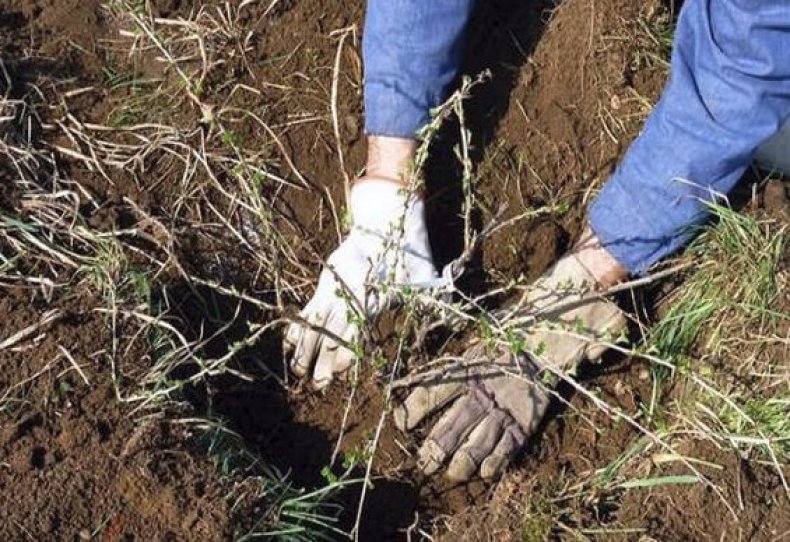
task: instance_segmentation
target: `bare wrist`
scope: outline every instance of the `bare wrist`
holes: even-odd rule
[[[368,151],[365,177],[371,178],[386,179],[405,186],[409,186],[413,162],[416,154],[417,142],[412,139],[384,136],[368,136]]]
[[[588,225],[577,243],[572,250],[572,253],[594,278],[600,288],[608,288],[628,278],[628,270],[605,249],[593,231]]]

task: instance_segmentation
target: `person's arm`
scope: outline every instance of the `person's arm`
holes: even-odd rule
[[[366,130],[368,137],[368,161],[365,174],[352,188],[348,204],[353,220],[351,231],[329,258],[320,276],[314,295],[287,330],[284,339],[284,350],[292,353],[290,367],[299,376],[311,375],[315,388],[327,387],[335,375],[346,372],[356,358],[356,348],[348,348],[359,341],[359,318],[372,317],[397,300],[392,288],[370,288],[375,283],[430,287],[437,280],[424,218],[424,204],[419,193],[409,193],[401,186],[416,149],[417,132],[428,122],[430,110],[442,102],[460,67],[460,52],[464,29],[470,16],[473,0],[369,0],[364,35]]]
[[[683,246],[693,234],[692,229],[708,217],[704,200],[712,200],[714,193],[727,194],[744,172],[760,143],[776,132],[790,113],[790,4],[785,0],[688,0],[683,6],[678,22],[669,83],[642,131],[591,207],[590,226],[608,251],[632,273],[642,274],[654,263]]]
[[[458,74],[460,68],[463,39],[475,0],[368,0],[363,40],[364,69],[365,132],[370,136],[385,136],[415,140],[418,130],[428,122],[430,110],[443,102],[450,86]]]

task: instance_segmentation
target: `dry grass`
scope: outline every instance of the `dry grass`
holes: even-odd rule
[[[188,427],[226,478],[230,498],[241,506],[260,509],[258,520],[244,539],[267,535],[293,540],[334,539],[337,508],[327,500],[349,482],[343,478],[309,493],[293,487],[284,475],[262,462],[220,418],[183,418],[182,389],[223,375],[252,379],[234,366],[235,358],[286,323],[286,302],[303,301],[311,275],[288,238],[304,234],[289,214],[282,214],[279,200],[284,189],[311,190],[275,132],[258,114],[238,104],[261,91],[239,84],[209,88],[207,78],[226,69],[226,59],[236,58],[244,67],[252,33],[238,23],[246,2],[199,10],[187,19],[163,19],[152,16],[145,3],[114,1],[107,5],[108,14],[125,31],[105,47],[118,66],[107,70],[107,88],[117,96],[107,124],[88,123],[69,107],[72,98],[97,89],[69,87],[69,83],[42,77],[25,97],[0,100],[0,153],[5,194],[12,194],[14,205],[0,207],[0,289],[23,287],[54,305],[63,293],[83,287],[99,293],[100,305],[83,309],[103,316],[112,339],[94,359],[111,367],[117,400],[129,404],[138,419],[162,415]],[[156,211],[145,209],[128,197],[120,204],[135,222],[125,229],[106,228],[86,219],[105,204],[77,179],[67,178],[58,163],[65,162],[99,176],[111,187],[120,179],[129,180],[142,192],[156,189],[159,182],[178,181],[170,203]],[[195,294],[200,289],[271,315],[263,324],[243,322],[240,310],[209,334],[188,335],[166,284],[174,276]],[[245,283],[228,282],[209,269],[193,266],[179,236],[187,230],[204,243],[231,247],[248,261],[253,272]],[[11,350],[55,321],[61,314],[54,309],[31,326],[0,335],[0,350]],[[7,415],[25,410],[24,391],[30,378],[0,393],[0,412]],[[207,356],[205,345],[220,340],[232,325],[247,328],[247,335],[227,344],[225,353]],[[141,374],[124,365],[124,358],[141,348],[149,353],[150,367]],[[80,370],[67,351],[30,379],[51,371],[56,361]],[[144,63],[157,65],[159,76],[146,79],[137,72]],[[256,141],[245,141],[238,134],[245,130],[261,134]],[[6,89],[13,87],[8,71],[4,69]],[[59,142],[48,148],[40,136]],[[84,385],[93,384],[80,372]],[[163,178],[151,178],[154,170]]]
[[[306,233],[281,204],[284,190],[316,191],[293,162],[277,127],[267,123],[266,106],[250,108],[262,91],[233,82],[215,83],[231,60],[247,71],[253,30],[241,23],[246,1],[197,10],[185,19],[156,18],[142,1],[111,0],[106,11],[124,32],[107,46],[107,84],[114,107],[105,125],[87,122],[69,108],[69,97],[93,90],[52,85],[32,90],[27,98],[0,101],[2,176],[10,180],[18,200],[16,210],[0,211],[0,288],[24,286],[47,301],[80,283],[100,292],[101,306],[88,308],[102,315],[113,334],[104,358],[112,368],[118,400],[132,405],[138,417],[163,412],[196,433],[226,479],[234,501],[266,503],[257,523],[245,539],[268,535],[298,540],[337,536],[332,494],[354,481],[345,476],[328,480],[327,486],[303,494],[247,448],[245,441],[212,413],[200,419],[176,415],[184,387],[203,384],[221,375],[250,379],[233,361],[293,319],[292,308],[307,299],[315,274],[305,263],[305,254],[318,261],[319,255],[292,242]],[[707,439],[745,451],[758,450],[782,472],[789,449],[787,370],[776,365],[774,351],[787,351],[787,338],[778,331],[788,315],[773,305],[787,283],[775,270],[787,246],[786,231],[718,207],[719,225],[707,231],[689,253],[696,261],[668,316],[652,331],[645,344],[629,344],[610,336],[610,348],[653,365],[657,386],[683,381],[685,400],[670,405],[659,393],[634,413],[607,403],[572,375],[557,373],[553,376],[577,392],[585,406],[575,412],[596,431],[591,413],[601,412],[614,423],[629,424],[640,436],[613,464],[559,484],[552,493],[534,502],[521,526],[524,539],[541,539],[564,530],[584,538],[597,534],[568,520],[569,502],[615,501],[623,492],[652,485],[702,483],[721,496],[719,488],[700,470],[700,458],[687,458],[678,451],[683,438]],[[415,166],[416,183],[440,123],[454,115],[460,126],[458,157],[463,170],[465,251],[445,269],[446,287],[440,292],[401,289],[402,317],[395,353],[379,368],[388,407],[396,377],[418,379],[458,361],[451,350],[473,332],[504,349],[524,349],[520,334],[527,326],[544,325],[539,315],[485,309],[490,299],[517,295],[528,285],[505,276],[486,294],[474,298],[452,288],[484,237],[504,226],[497,219],[480,233],[473,230],[471,216],[479,205],[462,104],[471,84],[486,84],[482,80],[468,82],[442,106],[427,132]],[[164,182],[177,182],[170,201],[154,210],[142,208],[129,197],[121,203],[135,222],[126,229],[109,231],[90,224],[85,215],[101,206],[88,188],[62,175],[58,160],[80,165],[112,186],[122,176],[144,193]],[[163,286],[167,277],[177,277],[191,292],[206,291],[235,303],[234,315],[198,337],[187,334],[173,294]],[[181,239],[187,231],[205,246],[232,247],[253,271],[240,280],[193,265]],[[637,68],[663,69],[672,31],[665,13],[651,13],[643,21],[646,54],[632,59]],[[356,516],[359,526],[366,492],[374,476],[377,445],[388,414],[386,407],[358,461],[364,468],[363,492]],[[134,389],[122,386],[124,354],[142,342],[150,353],[150,365]],[[673,479],[643,476],[645,462],[660,453],[684,467],[686,473]],[[59,316],[53,311],[33,327],[0,336],[0,350],[7,349]],[[373,359],[385,359],[376,335],[368,328],[362,345],[349,345]],[[625,130],[611,107],[602,107],[601,123],[615,139]],[[207,355],[207,344],[219,342],[233,325],[246,331],[216,355]],[[438,330],[447,336],[428,364],[408,363],[426,356],[425,344]],[[617,289],[623,292],[663,278],[680,268],[673,267]],[[521,209],[514,221],[564,210],[554,202],[546,209]],[[0,413],[19,410],[15,389],[0,395]],[[60,142],[48,149],[32,136],[34,124]],[[354,29],[338,34],[334,81],[341,69],[339,52]],[[263,317],[260,322],[246,322],[242,307],[253,306]],[[335,112],[332,116],[340,166],[346,175]],[[739,362],[724,379],[721,363],[737,358]],[[340,206],[332,204],[338,236],[342,230]],[[55,94],[57,106],[43,108],[40,97]],[[650,109],[644,98],[634,95],[644,115]],[[155,66],[156,76],[143,76],[142,66]]]

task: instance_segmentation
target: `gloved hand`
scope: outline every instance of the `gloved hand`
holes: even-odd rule
[[[563,258],[531,286],[515,310],[530,315],[540,315],[540,322],[523,330],[525,352],[494,354],[481,345],[470,348],[460,366],[420,382],[394,411],[395,425],[405,431],[413,429],[430,414],[451,405],[434,426],[418,452],[418,463],[426,474],[433,474],[449,459],[447,476],[454,481],[466,481],[479,472],[484,479],[498,478],[537,426],[550,403],[550,395],[542,380],[549,367],[561,371],[572,371],[584,358],[597,359],[606,348],[598,341],[625,328],[626,322],[620,310],[608,300],[596,299],[567,308],[594,289],[595,280],[572,254]],[[559,309],[552,315],[552,306]]]
[[[349,204],[353,225],[349,235],[329,257],[320,275],[315,294],[299,314],[303,319],[331,333],[334,337],[298,323],[292,323],[285,334],[284,351],[294,351],[290,366],[295,375],[304,376],[311,370],[315,389],[322,389],[330,383],[334,375],[347,371],[354,360],[354,353],[340,343],[337,338],[352,344],[358,339],[360,318],[373,317],[395,300],[394,286],[431,287],[436,281],[437,275],[433,262],[424,219],[423,201],[390,180],[366,179],[357,183],[351,191]]]

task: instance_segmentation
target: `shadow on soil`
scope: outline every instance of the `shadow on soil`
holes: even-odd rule
[[[535,48],[544,30],[550,9],[556,4],[550,0],[527,2],[516,0],[493,0],[477,3],[467,35],[462,70],[464,74],[475,76],[485,71],[491,72],[490,79],[474,88],[465,106],[466,128],[471,132],[470,157],[473,164],[478,164],[493,141],[498,127],[509,107],[511,93],[518,83],[520,71]],[[460,142],[459,122],[454,118],[442,126],[433,146],[426,167],[426,181],[428,194],[426,215],[429,232],[441,232],[441,238],[432,235],[432,246],[435,260],[439,269],[463,251],[463,217],[461,211],[464,199],[461,182],[463,170],[456,153]],[[469,266],[460,286],[468,292],[478,292],[485,288],[482,266],[483,255],[480,250]],[[472,217],[472,225],[477,232],[484,226],[478,213]]]
[[[288,475],[293,484],[309,489],[326,486],[321,470],[330,462],[335,442],[325,431],[300,421],[295,409],[326,409],[321,397],[307,392],[296,398],[277,381],[286,379],[279,329],[237,355],[233,367],[255,377],[255,383],[230,377],[215,379],[205,385],[188,390],[187,397],[200,413],[223,417],[266,462]],[[510,94],[518,82],[519,72],[540,38],[553,0],[523,3],[519,0],[494,0],[489,2],[479,2],[467,38],[464,73],[477,74],[488,69],[492,76],[488,82],[475,88],[467,106],[467,127],[473,135],[470,157],[475,164],[481,160],[508,108]],[[367,494],[360,535],[363,540],[405,538],[404,533],[419,512],[421,519],[449,511],[445,503],[460,491],[466,496],[458,501],[465,504],[488,489],[479,483],[468,488],[450,487],[415,475],[414,481],[377,480]],[[463,250],[461,168],[454,151],[459,142],[459,125],[450,121],[442,129],[431,152],[427,168],[429,232],[442,232],[442,238],[432,240],[436,262],[440,268]],[[168,289],[169,304],[182,323],[181,332],[190,340],[210,336],[221,329],[225,329],[204,347],[204,356],[213,358],[225,354],[229,345],[249,335],[248,323],[267,321],[267,315],[250,306],[239,306],[236,300],[219,297],[215,291],[189,289],[182,285]],[[347,530],[354,525],[360,487],[344,491],[338,499],[346,510],[340,520],[340,528]],[[482,255],[478,254],[462,287],[471,291],[483,289]],[[532,454],[552,418],[565,409],[558,400],[551,408],[552,415],[541,426],[527,452]],[[325,419],[339,421],[343,411],[327,409]],[[478,215],[472,225],[478,229],[483,225]],[[572,390],[561,390],[569,400]]]
[[[248,382],[232,376],[215,378],[202,385],[185,390],[186,399],[194,406],[199,415],[223,418],[230,428],[241,435],[249,448],[288,477],[295,486],[309,490],[324,487],[328,484],[320,472],[329,464],[335,444],[334,438],[322,429],[300,421],[300,412],[315,409],[308,417],[338,424],[343,412],[334,407],[327,408],[323,398],[313,393],[289,393],[272,375],[284,375],[280,333],[270,333],[258,344],[240,352],[232,367],[254,377],[256,381]],[[363,540],[400,539],[418,516],[421,524],[439,515],[457,511],[486,495],[490,486],[477,481],[459,486],[450,484],[440,477],[424,477],[410,466],[401,473],[406,477],[400,480],[376,478],[366,497],[359,534]],[[215,335],[214,339],[207,342],[202,352],[206,358],[216,358],[226,353],[230,345],[249,335],[248,324],[263,321],[260,311],[248,305],[239,306],[237,300],[217,295],[213,290],[174,287],[168,289],[167,297],[173,314],[178,316],[179,330],[190,341]],[[553,432],[561,439],[564,429],[562,416],[575,391],[569,386],[560,386],[559,392],[564,401],[556,400],[524,452],[525,458],[537,458],[540,454],[545,432]],[[348,531],[354,526],[361,486],[355,485],[339,493],[335,499],[344,510],[337,524],[340,529]],[[614,361],[586,367],[580,378],[594,380],[624,371],[624,364]],[[358,468],[350,478],[363,478],[364,472]],[[185,367],[183,376],[197,368]]]
[[[252,383],[232,376],[220,377],[185,390],[185,397],[201,415],[220,418],[226,421],[229,428],[241,435],[250,449],[255,452],[268,464],[285,474],[293,485],[307,491],[327,486],[321,470],[329,464],[336,443],[325,431],[297,420],[296,409],[322,409],[321,397],[310,394],[291,395],[278,380],[284,376],[283,357],[280,332],[267,334],[257,345],[244,349],[233,362],[231,367],[255,378]],[[190,341],[217,335],[207,342],[201,353],[207,359],[222,356],[233,343],[249,335],[248,323],[262,322],[263,315],[256,309],[207,289],[192,290],[183,286],[168,288],[167,298],[172,314],[177,317],[179,331]],[[366,495],[364,516],[359,530],[364,539],[390,537],[413,522],[419,502],[417,488],[410,483],[377,479]],[[361,488],[357,484],[339,493],[335,500],[344,508],[337,527],[347,532],[353,527]],[[325,414],[327,420],[338,420],[342,413],[328,410]],[[194,371],[197,367],[184,367],[182,377]],[[360,468],[350,478],[362,478],[365,474]]]

